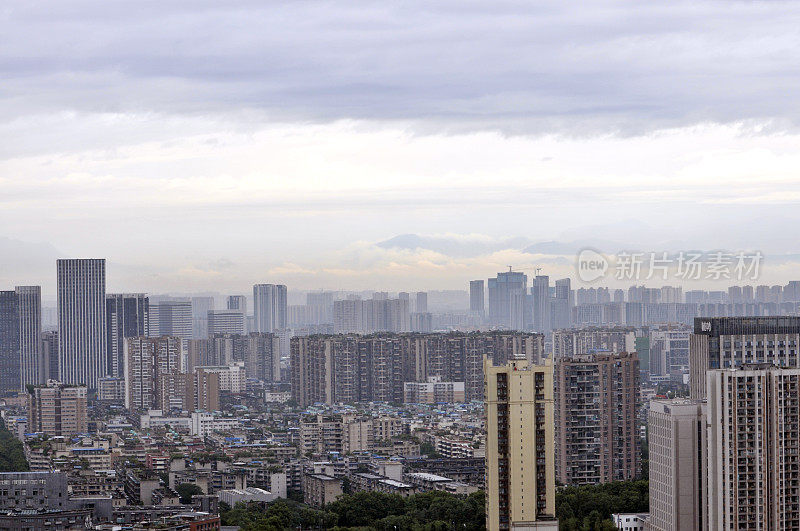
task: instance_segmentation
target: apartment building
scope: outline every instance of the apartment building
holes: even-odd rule
[[[502,529],[539,529],[558,530],[558,523],[555,519],[555,465],[554,460],[553,367],[530,365],[527,360],[510,360],[505,366],[491,366],[486,359],[484,367],[486,391],[486,478],[487,513],[486,527],[491,531]]]
[[[638,418],[640,399],[639,359],[636,353],[615,353],[606,352],[565,357],[555,361],[555,420],[556,476],[561,483],[569,485],[593,484],[635,479],[640,473],[640,440]]]

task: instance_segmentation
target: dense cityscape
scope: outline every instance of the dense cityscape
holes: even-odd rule
[[[570,279],[532,278],[512,269],[458,291],[399,293],[291,292],[282,284],[254,284],[252,294],[176,296],[107,292],[104,259],[58,259],[56,308],[44,306],[39,285],[0,291],[0,379],[3,452],[0,527],[8,529],[184,529],[322,527],[434,528],[505,529],[694,529],[792,527],[799,522],[797,470],[800,466],[800,367],[798,363],[800,282],[771,286],[731,286],[725,291],[688,291],[673,287],[572,288]],[[375,515],[362,512],[364,504],[376,504]],[[763,485],[766,479],[779,495],[773,497]]]
[[[507,0],[213,1],[3,0],[0,14],[0,531],[800,531],[800,98],[800,1],[676,0],[668,2]]]

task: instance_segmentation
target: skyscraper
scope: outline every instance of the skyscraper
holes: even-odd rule
[[[41,288],[37,286],[19,286],[14,289],[18,298],[20,338],[20,356],[21,390],[29,384],[34,385],[43,385],[46,381],[46,370],[42,350],[41,338],[42,326],[41,299]]]
[[[523,330],[529,318],[527,310],[527,277],[524,273],[510,271],[498,273],[496,278],[488,280],[489,308],[489,322],[513,330]]]
[[[59,259],[57,263],[58,305],[59,366],[61,380],[67,384],[85,384],[91,389],[96,389],[98,379],[108,374],[106,311],[106,298],[105,259]]]
[[[417,292],[416,295],[415,313],[428,313],[428,301],[427,292]]]
[[[470,283],[470,311],[472,314],[482,318],[485,313],[485,295],[484,280],[472,280]]]
[[[557,530],[559,525],[555,518],[554,422],[553,409],[553,366],[531,366],[527,360],[510,360],[506,366],[492,366],[489,360],[484,359],[486,398],[486,495],[487,500],[486,527],[490,531],[515,528]]]
[[[219,334],[233,334],[244,335],[246,332],[246,325],[245,314],[238,310],[208,310],[207,327],[209,337]]]
[[[287,318],[287,289],[285,285],[263,284],[255,284],[253,288],[254,321],[257,332],[272,332],[286,328]]]
[[[108,364],[110,375],[117,377],[124,377],[124,340],[130,337],[149,336],[149,299],[145,294],[140,293],[136,294],[107,294],[106,300],[107,352],[109,360]]]
[[[46,331],[41,333],[41,350],[45,372],[44,377],[44,381],[51,380],[60,380],[59,367],[58,331]]]
[[[206,296],[191,297],[192,321],[192,338],[196,339],[200,339],[208,336],[208,312],[215,309],[215,302],[214,297]]]
[[[20,372],[20,334],[19,301],[15,291],[0,291],[0,394],[9,395],[20,391]]]
[[[545,275],[538,275],[534,277],[531,291],[533,307],[533,330],[539,332],[548,333],[551,328],[551,302],[549,277]]]
[[[800,317],[742,317],[694,318],[694,332],[689,339],[689,363],[690,391],[692,399],[703,399],[706,395],[706,374],[707,370],[732,368],[747,364],[768,362],[785,367],[800,367]]]
[[[184,340],[192,339],[193,333],[192,303],[186,299],[181,300],[163,300],[154,304],[150,303],[149,334],[152,337],[158,337],[166,335],[170,336],[179,337]]]
[[[243,295],[230,295],[227,299],[227,304],[226,306],[228,310],[238,310],[247,315],[247,297]]]

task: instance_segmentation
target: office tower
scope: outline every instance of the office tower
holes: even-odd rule
[[[208,322],[207,318],[208,312],[214,310],[215,306],[215,302],[214,297],[204,296],[191,297],[192,327],[192,338],[196,339],[200,339],[208,336]]]
[[[41,306],[41,290],[39,286],[17,286],[15,290],[18,302],[20,351],[20,363],[21,389],[25,389],[26,385],[43,385],[46,381],[46,369],[42,355],[41,346],[42,319]]]
[[[513,330],[524,330],[527,321],[526,308],[527,276],[520,272],[513,272],[509,268],[508,272],[498,273],[496,278],[488,280],[489,304],[489,322]]]
[[[257,284],[253,286],[253,297],[255,329],[256,332],[267,332],[267,333],[286,328],[287,320],[287,289],[285,285],[263,284]]]
[[[640,474],[640,444],[637,418],[640,404],[639,361],[636,353],[611,353],[605,352],[556,359],[555,373],[556,477],[562,483],[568,485],[592,484],[631,480]]]
[[[43,366],[45,370],[44,379],[46,383],[49,380],[60,380],[59,369],[59,360],[58,333],[55,331],[46,331],[41,333],[41,350],[43,362]]]
[[[89,389],[96,390],[98,378],[108,375],[107,336],[106,318],[105,259],[57,259],[59,326],[59,364],[61,381],[66,384],[78,384],[87,385]]]
[[[226,308],[229,310],[238,310],[247,315],[247,300],[246,296],[242,295],[231,295],[227,297],[227,301]]]
[[[86,433],[88,428],[87,415],[87,388],[83,386],[72,386],[61,384],[57,382],[51,382],[45,387],[37,387],[29,394],[28,415],[28,429],[32,432],[42,432],[51,437],[71,437],[78,434]]]
[[[559,529],[555,518],[555,486],[554,453],[553,366],[530,366],[527,360],[510,360],[506,366],[492,366],[487,359],[484,364],[486,395],[486,529],[491,530],[523,528],[528,529]]]
[[[538,275],[534,277],[531,292],[533,307],[533,327],[534,331],[548,333],[551,327],[550,288],[549,277],[545,275]]]
[[[472,280],[470,283],[470,313],[479,317],[483,317],[485,313],[485,295],[484,280]]]
[[[544,355],[544,336],[540,334],[513,332],[489,332],[485,333],[377,334],[368,336],[348,335],[295,337],[291,339],[290,369],[293,398],[303,407],[318,402],[330,404],[349,402],[364,402],[375,401],[402,402],[405,382],[425,382],[433,376],[445,382],[464,382],[465,400],[483,400],[483,358],[487,357],[497,364],[504,364],[508,359],[524,358],[535,364],[542,362]]]
[[[149,306],[150,311],[149,324],[149,336],[153,337],[170,336],[188,340],[193,338],[193,325],[192,302],[187,299],[180,300],[162,300],[157,303],[151,303]]]
[[[107,349],[109,374],[116,377],[124,378],[124,339],[134,337],[149,336],[149,298],[144,294],[139,293],[135,294],[106,294]]]
[[[800,400],[800,369],[779,368],[768,364],[755,364],[736,369],[709,370],[707,375],[708,411],[707,415],[708,517],[708,529],[760,530],[765,529],[800,529]]]
[[[183,400],[179,385],[174,378],[170,379],[170,375],[180,374],[181,343],[181,339],[176,337],[163,336],[156,338],[138,337],[125,339],[125,383],[126,395],[125,402],[126,408],[134,410],[162,409],[167,410]]]
[[[417,292],[416,295],[415,313],[428,313],[428,301],[427,292]]]
[[[798,367],[798,349],[800,349],[800,317],[722,317],[718,318],[694,318],[694,332],[690,337],[690,396],[694,399],[703,399],[706,395],[706,372],[710,369],[734,368],[746,363],[759,363],[766,362],[785,367]]]
[[[636,329],[629,327],[588,327],[590,328],[553,330],[553,349],[554,359],[592,353],[596,351],[629,352],[635,351]]]
[[[689,374],[689,338],[691,334],[691,328],[683,325],[666,325],[650,329],[650,337],[649,344],[650,354],[648,370],[651,376],[658,376],[669,377],[673,380],[682,383],[685,375]]]
[[[238,310],[209,310],[207,316],[207,326],[208,336],[212,337],[217,334],[233,334],[244,335],[246,332],[246,325],[244,313]]]
[[[651,400],[648,418],[649,465],[649,492],[650,514],[647,528],[653,531],[696,530],[705,529],[704,511],[705,507],[705,429],[704,404],[698,401],[677,399],[673,400]]]
[[[21,385],[20,363],[21,359],[20,342],[19,300],[15,291],[0,291],[0,395],[7,396],[19,392]]]

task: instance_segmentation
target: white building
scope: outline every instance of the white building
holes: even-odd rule
[[[201,369],[207,373],[214,373],[219,375],[220,384],[219,391],[227,391],[233,393],[243,393],[246,389],[246,372],[244,362],[234,362],[229,365],[217,366],[199,366],[194,369]]]
[[[241,422],[235,418],[230,418],[216,417],[211,414],[203,412],[194,412],[191,416],[191,429],[192,435],[203,437],[211,433],[219,431],[225,431],[241,427]]]
[[[617,529],[621,531],[644,531],[646,528],[646,524],[648,517],[648,513],[618,513],[612,514],[612,518]],[[675,528],[675,530],[682,529],[684,528]]]
[[[58,259],[57,264],[58,334],[60,379],[63,383],[87,385],[91,389],[96,389],[99,378],[108,375],[106,311],[106,292],[105,259]]]

